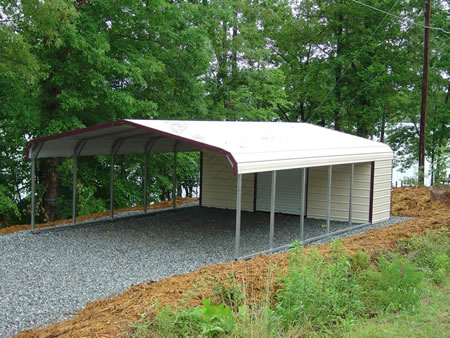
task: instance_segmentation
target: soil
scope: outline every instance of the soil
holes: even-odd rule
[[[160,308],[165,306],[180,307],[201,305],[202,298],[214,298],[214,286],[218,283],[225,285],[229,283],[236,283],[244,288],[247,299],[257,302],[273,295],[277,279],[286,271],[288,252],[274,255],[260,255],[250,260],[207,266],[188,274],[170,277],[156,282],[149,282],[133,286],[121,294],[107,299],[91,302],[73,318],[42,329],[23,331],[15,337],[105,337],[128,336],[131,331],[130,323],[151,319]],[[450,187],[441,188],[447,192],[438,195],[423,187],[394,188],[392,195],[392,214],[398,216],[409,216],[415,218],[389,227],[372,230],[362,234],[341,239],[347,251],[353,253],[361,250],[373,255],[392,249],[398,240],[420,235],[429,230],[444,227],[450,227],[450,202],[447,197],[450,192]],[[325,244],[316,248],[324,255],[329,254],[329,245]]]

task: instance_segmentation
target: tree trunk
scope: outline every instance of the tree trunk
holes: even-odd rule
[[[383,112],[382,117],[381,125],[380,138],[380,142],[383,143],[384,143],[385,135],[385,125],[386,121],[385,116],[385,112]]]
[[[51,222],[56,220],[56,198],[58,197],[59,187],[59,175],[56,170],[56,168],[59,162],[59,158],[52,158],[50,159],[42,159],[41,162],[42,163],[40,168],[41,174],[40,176],[45,178],[43,181],[45,185],[43,199],[43,204],[45,215],[44,214],[45,219]]]
[[[302,101],[300,105],[300,118],[301,122],[305,122],[306,121],[305,118],[304,102],[305,101]]]

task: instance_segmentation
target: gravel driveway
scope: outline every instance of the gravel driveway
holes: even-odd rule
[[[124,219],[108,222],[93,223],[32,234],[26,231],[0,237],[0,337],[8,337],[24,329],[41,327],[71,317],[89,301],[100,299],[120,293],[132,285],[152,280],[158,280],[172,275],[187,273],[208,264],[230,261],[233,256],[235,211],[196,207],[190,207],[171,212],[160,212],[141,217]],[[242,255],[268,249],[269,214],[260,212],[253,213],[242,212]],[[280,245],[292,242],[297,236],[299,224],[298,216],[277,215],[275,226],[275,244]],[[308,220],[305,224],[306,239],[324,232],[323,221]],[[379,223],[359,232],[376,227],[389,225],[404,219],[393,218],[388,222]],[[342,223],[332,222],[332,231],[346,225]]]

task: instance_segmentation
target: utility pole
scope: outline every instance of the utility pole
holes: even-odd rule
[[[424,185],[425,167],[425,145],[426,123],[427,110],[428,88],[429,59],[430,37],[430,32],[431,4],[431,0],[426,0],[425,17],[424,40],[424,53],[423,74],[422,89],[421,112],[420,126],[419,147],[419,160],[418,181],[419,185]]]

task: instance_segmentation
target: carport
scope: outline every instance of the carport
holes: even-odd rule
[[[299,239],[305,243],[316,239],[304,239],[304,217],[325,219],[327,232],[324,236],[331,236],[338,233],[330,231],[330,220],[348,221],[347,231],[372,223],[390,218],[392,163],[393,153],[387,145],[355,136],[304,123],[224,121],[120,120],[31,140],[27,150],[27,157],[32,161],[31,185],[32,189],[31,224],[34,232],[35,218],[35,175],[36,162],[39,158],[62,157],[73,157],[73,178],[72,223],[76,224],[77,206],[77,161],[80,156],[111,155],[110,206],[110,217],[113,218],[114,188],[114,159],[117,154],[143,154],[144,162],[143,183],[143,197],[144,213],[147,213],[147,170],[149,153],[173,153],[173,168],[175,173],[178,152],[201,152],[201,185],[200,204],[205,207],[236,209],[234,259],[240,258],[241,210],[256,211],[266,211],[270,214],[268,248],[265,252],[271,252],[288,246],[274,248],[275,212],[299,215]],[[173,208],[176,207],[176,192],[174,183]]]

